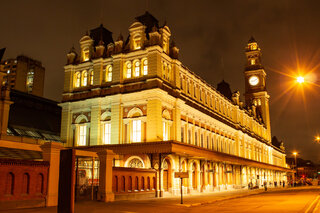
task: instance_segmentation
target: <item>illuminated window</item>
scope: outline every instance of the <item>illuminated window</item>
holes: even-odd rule
[[[189,129],[188,132],[188,144],[191,144],[191,129]]]
[[[136,50],[137,49],[141,49],[141,36],[140,35],[136,35],[133,39],[134,43],[134,49]]]
[[[169,126],[167,122],[165,121],[163,121],[163,140],[165,141],[169,140]]]
[[[146,58],[143,62],[143,75],[147,75],[148,73],[148,61]]]
[[[136,61],[134,65],[135,66],[134,71],[136,77],[140,76],[140,62],[138,61]]]
[[[132,131],[133,129],[132,140],[134,142],[140,142],[141,140],[141,120],[133,120],[132,125],[133,123],[133,127]]]
[[[171,66],[169,64],[168,68],[167,72],[168,70],[167,79],[168,80],[170,80],[171,72]]]
[[[107,74],[107,82],[111,82],[112,80],[112,66],[110,66],[112,65],[108,66],[106,70]]]
[[[181,142],[184,142],[184,127],[181,127]]]
[[[94,73],[92,70],[90,73],[90,85],[93,85],[93,81]]]
[[[251,59],[250,61],[251,65],[255,65],[255,59]]]
[[[87,129],[85,124],[81,125],[79,125],[78,128],[78,143],[77,141],[78,146],[85,146],[86,144],[86,133]]]
[[[257,44],[256,43],[252,43],[250,47],[251,50],[256,50],[257,48]]]
[[[83,52],[83,61],[88,61],[89,59],[89,49],[84,49]]]
[[[75,75],[75,87],[80,87],[81,77],[81,76],[80,72],[76,72]]]
[[[27,74],[27,79],[26,84],[28,93],[31,93],[33,88],[34,74],[33,69],[31,72],[30,70]]]
[[[82,86],[87,86],[88,80],[88,75],[87,71],[83,71],[82,76]]]
[[[103,133],[104,131],[103,138],[103,143],[106,144],[110,144],[111,142],[111,123],[105,123],[103,127]]]
[[[132,66],[130,62],[128,62],[126,66],[127,70],[127,78],[131,78],[131,74]]]

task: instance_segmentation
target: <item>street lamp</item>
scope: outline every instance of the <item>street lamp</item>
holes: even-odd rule
[[[318,143],[320,143],[320,136],[318,135],[319,136],[315,136],[315,141]]]
[[[304,83],[304,77],[302,76],[298,76],[296,79],[296,81],[300,84]]]
[[[294,187],[296,185],[296,181],[297,169],[297,159],[296,158],[298,153],[296,152],[291,153],[294,155],[295,163],[295,168],[296,174],[294,176]]]

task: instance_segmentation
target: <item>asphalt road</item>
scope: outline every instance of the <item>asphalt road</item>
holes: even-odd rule
[[[274,213],[298,212],[305,213],[320,213],[320,187],[304,187],[301,188],[274,189],[264,193],[263,190],[254,191],[230,192],[223,192],[186,197],[183,205],[179,204],[180,199],[178,197],[172,198],[162,198],[145,200],[125,201],[119,201],[111,203],[107,203],[92,201],[79,202],[75,204],[75,213],[141,213],[182,213],[189,212],[193,213],[197,212],[206,213],[217,212],[221,213],[228,212],[236,213],[240,212],[251,213],[249,212],[261,213],[259,212]],[[47,208],[25,209],[4,211],[8,213],[57,213],[57,207]],[[239,196],[238,199],[234,197]]]
[[[253,195],[241,198],[222,201],[211,204],[198,206],[196,207],[191,207],[187,210],[181,212],[234,212],[232,213],[241,212],[254,212],[277,213],[292,212],[311,213],[320,212],[320,189],[299,189],[297,190],[286,190],[282,191],[268,192],[256,195]]]

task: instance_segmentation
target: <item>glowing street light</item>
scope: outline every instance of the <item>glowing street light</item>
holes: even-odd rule
[[[320,143],[320,136],[319,135],[315,137],[315,141],[319,143]]]
[[[305,81],[303,76],[298,76],[296,79],[296,81],[300,84],[304,83],[304,81]]]

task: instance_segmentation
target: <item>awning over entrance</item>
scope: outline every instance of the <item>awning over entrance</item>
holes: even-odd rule
[[[82,149],[90,151],[94,151],[98,152],[107,149],[111,149],[114,153],[119,154],[153,154],[157,153],[166,154],[175,154],[192,158],[203,159],[215,161],[219,161],[228,163],[236,165],[240,165],[249,166],[260,168],[276,170],[280,171],[291,172],[291,169],[256,161],[236,156],[207,149],[192,145],[174,141],[163,141],[159,142],[135,143],[127,144],[107,145],[103,145],[83,147],[77,147],[77,149]]]

